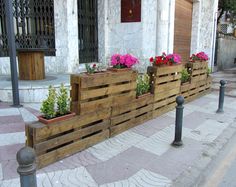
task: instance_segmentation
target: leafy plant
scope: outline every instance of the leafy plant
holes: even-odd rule
[[[95,73],[96,69],[96,64],[93,64],[91,67],[89,64],[85,64],[86,69],[87,73],[91,74],[94,73]]]
[[[43,101],[42,105],[40,109],[40,110],[43,114],[44,118],[49,119],[51,119],[55,117],[56,115],[55,108],[56,96],[57,96],[55,88],[53,88],[50,84],[49,89],[49,91],[47,99]]]
[[[208,67],[207,74],[207,76],[210,76],[208,75],[212,73],[211,68]]]
[[[219,0],[218,6],[218,10],[219,12],[217,20],[217,24],[219,23],[221,18],[225,12],[230,15],[230,22],[233,23],[234,26],[236,23],[235,19],[236,13],[236,1],[234,0]]]
[[[139,96],[149,92],[150,90],[150,78],[148,74],[140,74],[139,76],[138,74],[137,82],[136,95]]]
[[[183,69],[181,72],[181,82],[183,83],[188,82],[190,78],[190,74],[188,73],[187,69]]]
[[[57,98],[57,114],[61,116],[69,113],[69,105],[70,99],[68,97],[68,92],[64,85],[65,84],[61,84]]]

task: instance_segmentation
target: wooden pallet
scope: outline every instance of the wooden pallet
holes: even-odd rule
[[[211,77],[207,77],[207,78],[208,79],[197,82],[192,82],[187,84],[181,85],[180,90],[180,95],[182,95],[185,99],[186,102],[189,102],[195,100],[195,99],[200,97],[210,92],[211,88],[210,90],[212,79]]]
[[[117,105],[112,107],[112,113],[110,131],[110,135],[112,136],[116,135],[142,123],[151,119],[152,119],[152,114],[153,104],[152,106],[153,100],[153,95],[148,95],[143,97],[134,100],[125,105]]]
[[[207,77],[206,86],[206,90],[210,90],[211,89],[212,81],[213,80],[211,76],[209,76]]]
[[[181,76],[180,72],[182,71],[183,67],[182,65],[177,65],[175,66],[168,66],[158,67],[154,66],[148,68],[148,74],[150,75],[152,84],[151,90],[154,95],[153,112],[153,116],[154,118],[163,114],[175,108],[176,104],[176,102],[175,101],[180,92],[180,85],[181,81],[180,80]]]
[[[85,74],[71,75],[71,84],[72,88],[71,92],[72,104],[72,110],[78,114],[83,114],[93,112],[97,108],[102,109],[109,108],[113,105],[119,104],[123,104],[135,99],[136,93],[136,82],[137,72],[129,70],[131,71],[119,72],[113,72],[107,71],[107,72],[90,75]]]
[[[194,83],[199,81],[203,81],[207,79],[207,75],[208,63],[204,61],[205,62],[197,62],[191,63],[187,63],[187,65],[186,65],[190,74],[191,83]]]
[[[46,125],[39,122],[31,124],[26,126],[27,145],[31,147],[35,150],[37,157],[37,164],[38,168],[41,168],[80,151],[93,145],[108,138],[109,138],[109,129],[110,120],[109,122],[110,113],[110,109],[106,109],[104,110],[98,110],[94,113],[73,117],[67,120]]]

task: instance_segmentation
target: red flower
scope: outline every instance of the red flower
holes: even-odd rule
[[[93,64],[93,68],[97,67],[96,66],[96,64]]]
[[[149,62],[153,62],[154,60],[152,56],[149,60],[151,61]]]

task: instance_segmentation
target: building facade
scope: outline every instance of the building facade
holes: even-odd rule
[[[54,0],[53,5],[54,31],[55,53],[51,54],[45,56],[45,69],[46,73],[70,73],[75,71],[84,63],[97,62],[109,64],[109,60],[112,54],[117,53],[125,54],[130,53],[139,58],[140,62],[137,68],[141,71],[144,72],[149,64],[149,58],[155,55],[159,55],[163,52],[170,53],[175,52],[180,54],[185,62],[192,53],[203,51],[207,53],[210,57],[209,66],[213,66],[216,20],[216,15],[218,4],[218,0],[117,0],[58,0]],[[5,75],[10,74],[10,66],[9,57],[5,56],[0,56],[0,75]],[[1,42],[1,36],[3,28],[0,28],[0,44]]]

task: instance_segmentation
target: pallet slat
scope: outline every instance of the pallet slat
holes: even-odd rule
[[[153,100],[153,95],[149,95],[134,100],[127,105],[128,104],[121,106],[122,105],[114,106],[112,109],[111,125],[110,130],[111,136],[117,135],[118,134],[128,129],[138,125],[148,120],[152,119],[152,115],[153,105],[152,106]]]
[[[37,164],[38,168],[41,168],[46,166],[50,164],[60,160],[71,155],[87,148],[91,146],[108,138],[109,138],[109,130],[104,130],[106,131],[102,131],[102,132],[95,135],[75,142],[57,149],[55,149],[55,150],[37,157]]]
[[[133,100],[136,95],[136,88],[137,84],[136,82],[137,72],[130,70],[131,71],[119,72],[113,72],[109,71],[92,75],[82,74],[75,75],[71,75],[71,80],[72,88],[71,93],[73,105],[72,110],[78,114],[86,114],[92,112],[96,108],[100,108],[104,109],[107,108],[111,108],[113,104],[116,104],[118,99],[123,103],[129,100]],[[77,103],[78,107],[75,106]]]

